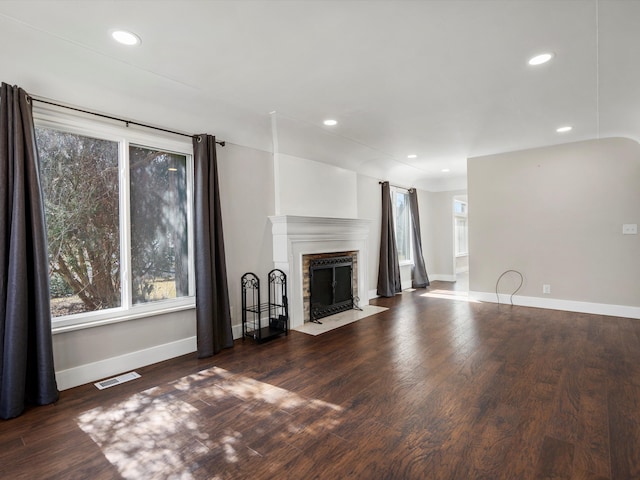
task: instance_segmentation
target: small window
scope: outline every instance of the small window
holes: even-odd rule
[[[398,253],[398,260],[400,264],[409,264],[413,263],[412,250],[410,209],[409,204],[409,194],[398,189],[392,189],[392,196],[396,241]]]
[[[132,296],[134,304],[144,303],[189,296],[187,216],[187,156],[138,146],[130,146],[129,151],[130,170],[131,220],[131,248]]]
[[[454,200],[454,214],[459,215],[467,215],[467,203],[459,200]]]

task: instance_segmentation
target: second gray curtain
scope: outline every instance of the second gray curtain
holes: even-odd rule
[[[412,270],[412,288],[423,288],[430,285],[429,279],[427,273],[423,255],[421,236],[420,225],[418,202],[416,189],[413,188],[409,190],[409,200],[412,228],[413,259],[414,263]]]
[[[382,182],[382,213],[381,236],[379,266],[379,270],[377,288],[377,294],[384,297],[392,297],[397,293],[401,292],[400,272],[395,234],[393,215],[393,207],[391,199],[391,194],[389,182]]]
[[[193,138],[194,153],[195,253],[197,336],[197,351],[200,358],[207,357],[233,345],[223,232],[219,190],[215,137],[203,134]]]

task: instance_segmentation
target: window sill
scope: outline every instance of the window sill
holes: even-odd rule
[[[129,310],[117,312],[112,311],[108,312],[92,312],[92,314],[78,315],[78,317],[58,320],[52,320],[52,334],[57,334],[118,323],[137,319],[150,317],[188,310],[195,309],[195,299],[191,299],[181,302],[171,302],[170,304],[160,307],[156,306],[152,309],[141,305],[139,309],[133,308]],[[92,318],[86,318],[90,315]]]
[[[403,261],[399,262],[399,266],[401,267],[412,266],[414,265],[414,262],[410,260],[406,260],[408,261]]]

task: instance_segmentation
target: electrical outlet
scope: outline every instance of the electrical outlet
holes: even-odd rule
[[[551,286],[548,284],[543,284],[543,294],[550,294],[551,292]]]
[[[625,235],[633,235],[637,234],[637,224],[623,224],[623,228],[622,233]]]

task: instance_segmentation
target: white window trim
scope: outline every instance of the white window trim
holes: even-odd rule
[[[130,224],[129,187],[119,189],[121,264],[121,296],[122,306],[105,310],[81,313],[52,318],[52,330],[54,334],[115,323],[191,309],[195,309],[195,256],[193,232],[193,171],[193,146],[188,140],[177,140],[175,136],[132,126],[124,126],[121,122],[98,119],[94,116],[75,112],[71,114],[67,109],[38,103],[33,108],[34,122],[36,126],[112,141],[119,142],[119,178],[121,186],[129,186],[128,154],[130,145],[159,149],[187,156],[187,203],[188,247],[189,289],[194,295],[175,299],[169,299],[136,305],[132,305],[132,288],[129,276],[131,262],[130,233],[126,227]]]

